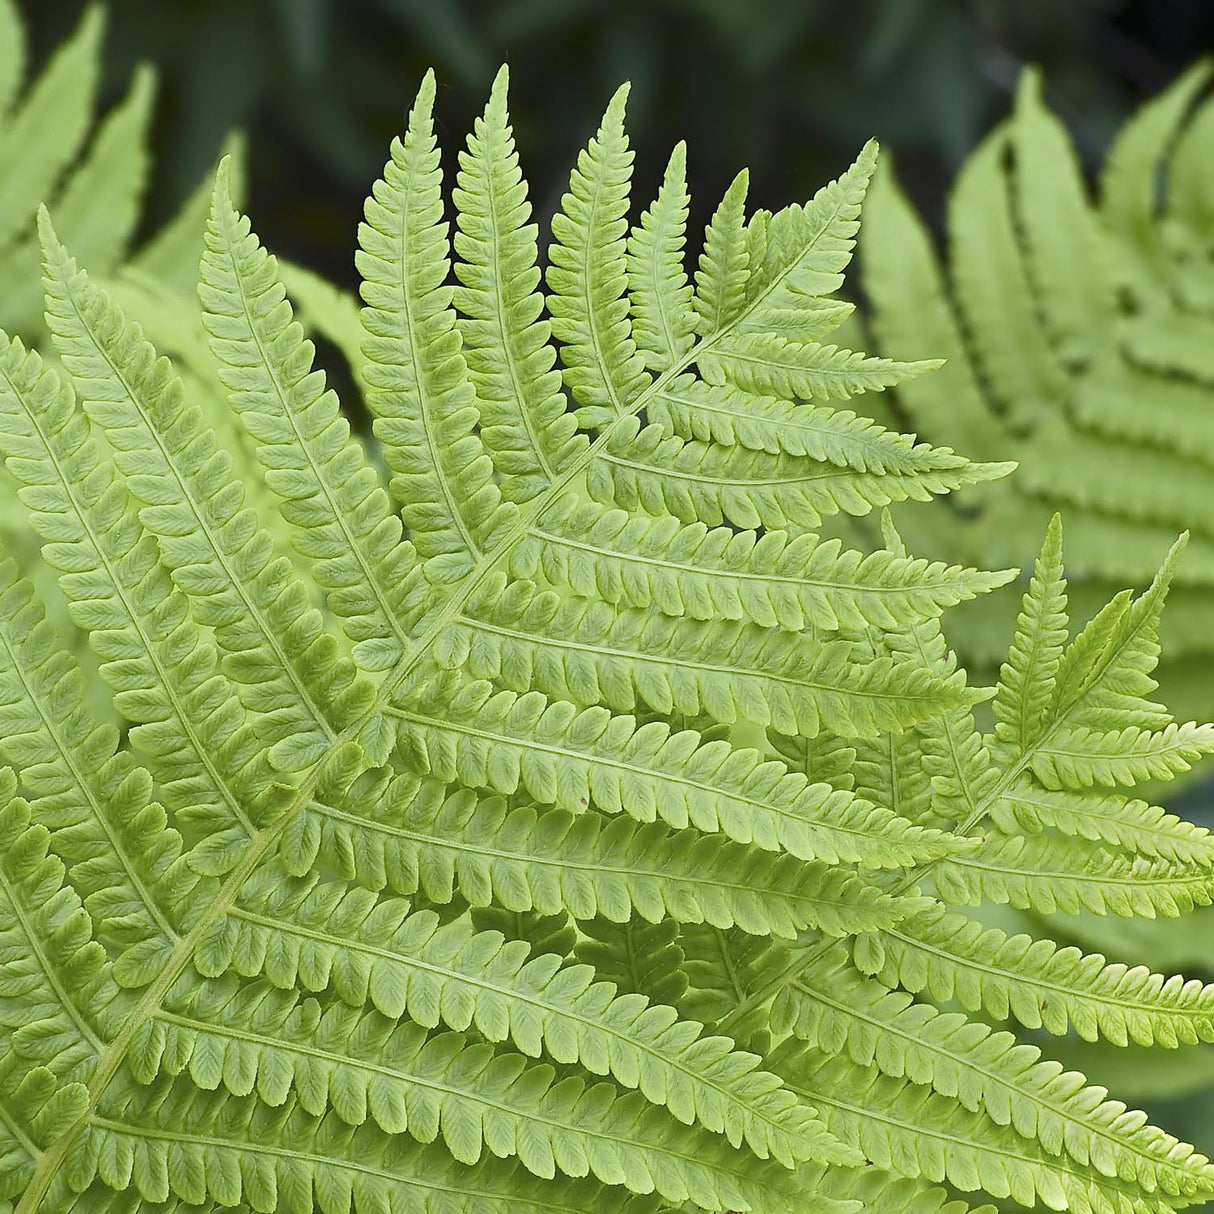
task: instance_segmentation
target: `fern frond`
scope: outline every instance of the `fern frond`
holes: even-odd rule
[[[762,257],[751,256],[747,295],[751,310],[750,321],[757,329],[764,317],[779,316],[785,308],[815,307],[815,301],[832,294],[842,285],[842,272],[849,262],[859,224],[860,207],[877,161],[877,143],[870,141],[843,176],[819,190],[805,206],[794,204],[767,218],[762,227]],[[752,253],[761,251],[752,245]]]
[[[821,534],[823,521],[998,479],[1008,471],[818,403],[926,370],[917,350],[876,362],[822,343],[851,310],[832,296],[850,256],[876,147],[806,205],[744,215],[744,175],[730,189],[699,250],[685,249],[687,198],[680,147],[649,210],[629,228],[630,150],[617,93],[554,220],[546,291],[500,74],[459,165],[452,264],[428,76],[370,201],[360,235],[364,307],[266,253],[235,204],[231,166],[220,168],[201,243],[180,222],[106,286],[89,279],[43,220],[47,323],[63,369],[0,337],[0,492],[16,493],[44,544],[34,581],[0,564],[0,756],[17,770],[0,781],[0,1202],[14,1213],[411,1212],[683,1209],[968,1214],[956,1191],[1095,1214],[1164,1214],[1214,1195],[1209,1162],[987,1018],[1115,1044],[1214,1041],[1210,988],[1104,959],[1133,953],[1135,924],[1211,902],[1208,835],[1114,788],[1210,750],[1210,726],[1179,725],[1155,695],[1162,611],[1180,548],[1145,593],[1116,595],[1071,641],[1056,523],[1026,593],[988,736],[939,616],[1015,576],[913,557],[886,515],[872,553]],[[286,294],[298,288],[304,320],[335,341],[375,421],[368,454],[342,415]],[[1026,84],[1009,147],[1033,161],[1024,214],[1049,203],[1045,164],[1061,139]],[[1081,352],[1085,327],[1033,302],[1033,278],[1059,250],[1047,237],[1027,261],[1024,323]],[[1029,909],[1091,941],[1085,952],[986,926],[991,906]],[[66,652],[74,640],[36,600],[64,597],[114,693],[109,704]],[[115,172],[138,144],[134,101],[101,152]],[[181,294],[180,256],[200,251],[202,315]],[[1061,200],[1067,238],[1086,239],[1074,180]],[[1186,963],[1203,920],[1197,916],[1163,965]],[[1018,240],[1013,207],[982,220]],[[1145,566],[1156,531],[1142,525],[1133,557]],[[1098,588],[1082,577],[1072,599],[1092,608]],[[0,50],[0,98],[19,61]],[[1201,630],[1191,599],[1177,628]],[[7,524],[23,562],[34,544]],[[702,251],[694,292],[683,265]]]
[[[867,1214],[997,1214],[996,1206],[986,1204],[976,1208],[956,1198],[947,1190],[904,1178],[896,1178],[875,1167],[848,1173],[828,1173],[824,1178],[823,1189],[835,1198],[859,1200]]]
[[[263,1212],[349,1209],[413,1209],[435,1214],[462,1205],[494,1211],[525,1209],[544,1214],[569,1214],[602,1197],[600,1186],[588,1180],[537,1180],[521,1168],[488,1159],[473,1165],[460,1163],[450,1152],[382,1133],[372,1126],[349,1127],[333,1114],[317,1120],[292,1100],[275,1109],[253,1099],[237,1100],[167,1082],[113,1101],[70,1162],[72,1187],[80,1190],[97,1178],[105,1185],[138,1192],[149,1203],[181,1201],[189,1207],[230,1208],[244,1202],[248,1209]],[[624,1199],[623,1208],[631,1214],[645,1214],[659,1208],[645,1198]],[[741,1196],[751,1188],[739,1177],[732,1186],[718,1179],[718,1192]],[[707,1181],[713,1170],[705,1166],[699,1173]]]
[[[127,97],[106,119],[91,143],[89,154],[67,184],[55,208],[63,232],[76,254],[93,266],[98,273],[112,273],[128,245],[139,218],[139,207],[148,169],[146,138],[154,92],[154,80],[148,68],[136,71]]]
[[[1065,1155],[1106,1175],[1139,1182],[1150,1191],[1191,1198],[1210,1182],[1210,1163],[1097,1087],[1086,1086],[1082,1076],[1041,1058],[1040,1049],[953,1012],[944,1012],[861,977],[838,957],[828,958],[802,976],[792,993],[796,1000],[795,1034],[830,1055],[844,1054],[862,1068],[876,1064],[887,1075],[925,1085],[1041,1145],[1051,1156]]]
[[[493,692],[492,685],[442,677],[412,689],[406,702],[390,712],[397,726],[397,746],[418,773],[509,794],[521,788],[537,801],[576,813],[591,805],[609,814],[623,813],[640,821],[662,820],[672,827],[722,833],[737,842],[831,863],[858,862],[871,867],[899,867],[948,853],[958,842],[943,832],[920,828],[865,800],[806,780],[756,752],[702,739],[694,730],[673,731],[663,723],[638,724],[635,718],[547,699],[539,693]]]
[[[682,925],[679,936],[679,946],[684,956],[684,967],[688,980],[688,989],[681,1002],[695,1018],[707,1024],[715,1024],[724,1020],[728,1013],[751,994],[765,970],[785,958],[787,952],[782,946],[761,938],[745,937],[706,925]]]
[[[879,804],[889,806],[900,816],[922,825],[937,825],[933,815],[931,778],[919,758],[919,750],[914,732],[908,730],[901,733],[887,732],[873,738],[856,739],[853,743],[855,751],[852,768],[854,787],[857,794]]]
[[[1025,753],[1040,736],[1057,679],[1061,658],[1067,638],[1067,613],[1066,582],[1063,575],[1061,518],[1056,514],[1049,525],[1041,552],[1034,566],[1032,579],[1023,600],[1008,660],[1002,669],[992,708],[996,720],[995,737],[1019,754]]]
[[[984,928],[966,917],[934,909],[885,931],[870,949],[867,936],[856,954],[859,968],[913,992],[927,990],[938,1000],[955,999],[968,1010],[983,1010],[998,1020],[1013,1016],[1026,1027],[1063,1035],[1070,1027],[1086,1041],[1102,1037],[1117,1044],[1159,1044],[1170,1047],[1210,1039],[1214,1029],[1214,989],[1197,981],[1154,974],[1146,967],[1107,963],[1104,957],[1022,935],[1008,936],[997,928]]]
[[[541,523],[512,551],[511,568],[516,577],[534,579],[542,571],[544,578],[567,585],[577,594],[640,608],[657,607],[666,615],[708,620],[720,617],[801,631],[807,624],[831,630],[889,626],[894,619],[931,614],[1003,583],[1011,573],[986,574],[878,553],[866,555],[812,535],[793,536],[781,531],[758,533],[696,523],[681,525],[677,518],[631,514],[621,509],[605,510],[569,494],[553,504]]]
[[[40,825],[51,832],[56,852],[73,866],[73,882],[94,919],[101,941],[123,948],[176,940],[182,914],[171,891],[171,877],[183,849],[179,834],[168,825],[163,809],[152,799],[152,776],[119,747],[119,735],[113,724],[92,722],[82,701],[82,676],[78,664],[61,649],[30,584],[19,580],[14,566],[7,561],[0,569],[0,719],[3,723],[0,753],[18,772],[37,805]]]
[[[782,1071],[796,1076],[792,1085],[804,1095],[823,1093],[821,1104],[830,1124],[841,1134],[853,1138],[876,1166],[933,1182],[946,1181],[963,1192],[981,1191],[1029,1209],[1107,1211],[1119,1214],[1166,1214],[1174,1206],[1165,1198],[1146,1193],[1136,1179],[1104,1176],[1091,1165],[1051,1156],[1041,1145],[998,1123],[984,1111],[972,1112],[961,1103],[945,1100],[926,1086],[896,1080],[872,1067],[860,1067],[843,1055],[825,1060],[786,1044],[774,1056]]]
[[[912,376],[937,369],[939,362],[897,363],[834,346],[797,342],[773,335],[747,335],[716,343],[714,353],[721,371],[730,382],[753,394],[809,400],[845,399],[865,392],[882,390]]]
[[[1214,842],[1208,830],[1140,800],[1127,800],[1121,797],[1043,790],[1026,783],[1012,786],[990,812],[997,826],[1010,832],[1051,829],[1096,842],[1104,842],[1133,854],[1149,856],[1204,869],[1214,853]]]
[[[804,774],[814,783],[824,783],[845,791],[853,791],[855,784],[852,767],[855,761],[855,750],[844,740],[828,734],[820,734],[813,738],[781,736],[768,730],[766,739],[774,754],[778,755],[792,771]]]
[[[861,516],[878,507],[907,500],[923,500],[1008,473],[1010,465],[974,465],[947,451],[923,450],[920,465],[904,474],[895,471],[879,474],[766,451],[744,450],[711,442],[685,441],[652,425],[631,433],[634,427],[618,429],[587,480],[591,496],[605,504],[672,515],[688,523],[699,520],[714,526],[724,522],[739,529],[787,530],[795,535],[818,530],[824,519],[841,512]]]
[[[876,174],[865,202],[864,244],[861,253],[864,287],[876,310],[868,319],[883,348],[894,357],[913,356],[929,350],[946,360],[943,367],[928,377],[913,379],[898,389],[898,399],[918,433],[931,443],[947,442],[981,459],[993,459],[1011,450],[999,421],[985,407],[979,380],[954,311],[928,231],[897,184],[886,163]]]
[[[1154,861],[1115,855],[1099,847],[1083,849],[1073,843],[1065,849],[1066,863],[1060,865],[1057,835],[1009,836],[991,830],[988,834],[980,857],[957,856],[940,863],[933,876],[940,895],[955,905],[1006,904],[1047,914],[1088,912],[1153,919],[1158,913],[1174,918],[1214,899],[1214,885],[1206,872],[1160,860]]]
[[[1121,131],[1109,152],[1101,177],[1102,212],[1113,228],[1149,249],[1157,240],[1155,224],[1157,198],[1154,181],[1158,168],[1176,138],[1185,113],[1210,76],[1210,64],[1199,61],[1161,96],[1144,106]]]
[[[0,249],[11,242],[55,184],[61,172],[74,157],[86,133],[98,70],[98,49],[102,32],[102,14],[99,8],[88,8],[72,37],[62,44],[19,108],[0,129],[0,161],[6,168],[0,188]]]
[[[43,337],[39,289],[39,243],[34,220],[41,203],[53,208],[61,235],[96,274],[113,275],[145,257],[170,276],[179,276],[183,264],[172,248],[181,217],[168,224],[131,257],[149,173],[149,127],[155,95],[155,74],[144,64],[134,70],[125,97],[107,114],[94,113],[101,69],[104,8],[88,5],[75,31],[62,43],[20,96],[25,68],[26,34],[18,8],[7,0],[0,8],[0,241],[0,273],[6,285],[0,307],[0,325],[38,345]],[[182,292],[192,290],[197,261],[196,253],[188,260],[188,279],[174,284]]]
[[[1064,373],[1034,305],[1028,273],[1019,253],[1011,202],[1003,186],[1002,165],[1008,142],[1007,128],[998,128],[973,154],[957,179],[949,215],[950,246],[957,297],[964,312],[972,319],[973,355],[994,397],[1017,425],[1026,426],[1046,415],[1049,403],[1065,392]]]
[[[597,982],[589,966],[564,967],[553,954],[530,958],[527,944],[490,932],[473,932],[465,919],[444,925],[430,912],[408,913],[408,904],[316,882],[291,882],[267,872],[261,888],[247,892],[245,904],[217,923],[202,944],[197,962],[209,977],[233,969],[250,977],[263,973],[275,986],[327,990],[356,1007],[368,1002],[392,1021],[404,1015],[429,1028],[441,1023],[460,1033],[472,1025],[490,1041],[510,1040],[523,1054],[581,1066],[643,1092],[648,1100],[666,1106],[684,1124],[700,1123],[737,1145],[745,1141],[760,1158],[773,1156],[791,1167],[794,1160],[818,1157],[840,1161],[855,1158],[847,1148],[819,1132],[811,1110],[791,1099],[773,1077],[758,1069],[759,1058],[734,1050],[729,1039],[702,1036],[702,1025],[679,1020],[676,1011],[635,996],[617,996],[611,983]]]
[[[32,820],[29,804],[17,796],[17,781],[10,768],[0,769],[0,796],[5,804],[0,816],[3,843],[0,882],[4,902],[3,946],[7,961],[5,977],[7,1000],[0,1025],[6,1050],[12,1050],[63,1080],[85,1073],[103,1045],[107,1007],[117,992],[107,970],[105,950],[92,937],[92,921],[65,878],[65,867],[48,848],[49,831]]]
[[[243,487],[234,477],[232,460],[206,431],[199,409],[186,399],[184,385],[102,289],[93,284],[59,242],[44,213],[42,225],[46,262],[47,322],[60,355],[78,387],[90,419],[104,432],[127,486],[140,505],[139,520],[156,536],[158,548],[201,625],[212,626],[234,687],[248,709],[274,715],[260,724],[263,735],[300,755],[323,748],[334,737],[334,697],[329,683],[342,681],[332,656],[325,662],[317,643],[322,632],[306,591],[244,502]]]
[[[158,1067],[173,1075],[185,1072],[204,1092],[221,1088],[240,1098],[254,1093],[271,1108],[282,1107],[293,1094],[298,1107],[316,1119],[332,1113],[349,1127],[373,1124],[389,1136],[405,1135],[425,1144],[439,1139],[459,1163],[473,1166],[486,1157],[517,1158],[528,1171],[541,1178],[590,1176],[643,1194],[655,1191],[670,1201],[690,1200],[702,1208],[737,1199],[746,1190],[737,1154],[727,1151],[718,1163],[711,1138],[683,1125],[634,1094],[621,1096],[615,1087],[561,1077],[556,1068],[451,1032],[430,1035],[416,1023],[395,1024],[376,1012],[364,1014],[340,1004],[327,1007],[256,984],[241,989],[229,984],[181,1006],[169,1006],[143,1053],[144,1082],[153,1082]]]
[[[248,222],[233,209],[222,168],[200,271],[204,323],[235,409],[256,443],[269,487],[281,498],[283,515],[294,528],[294,543],[312,563],[316,578],[356,646],[354,655],[375,670],[396,663],[404,646],[415,557],[384,491],[340,413],[336,396],[325,388],[324,374],[311,369],[313,347],[294,320],[272,258],[262,249]]]
[[[808,458],[859,471],[912,473],[926,471],[928,451],[909,436],[887,430],[847,410],[814,407],[773,396],[758,396],[734,385],[711,386],[690,376],[682,376],[657,390],[647,410],[650,416],[683,438],[738,446],[772,455],[785,454]]]
[[[1105,732],[1078,727],[1052,739],[1050,744],[1038,747],[1034,754],[1033,771],[1046,787],[1087,787],[1093,785],[1132,785],[1149,780],[1167,780],[1190,769],[1198,759],[1214,750],[1214,728],[1190,722],[1185,724],[1170,723],[1158,732],[1132,726]]]
[[[1061,358],[1070,361],[1090,356],[1095,335],[1108,328],[1113,319],[1113,298],[1110,289],[1110,263],[1100,225],[1089,207],[1077,157],[1064,128],[1042,104],[1040,76],[1033,69],[1023,73],[1017,90],[1011,136],[1018,171],[1017,216],[1022,229],[1031,280],[1045,310],[1046,326]]]
[[[204,248],[205,230],[214,190],[214,179],[210,175],[193,190],[173,217],[138,250],[127,268],[125,277],[133,275],[143,283],[153,282],[167,289],[173,298],[188,296],[191,305],[195,303],[198,265]],[[226,138],[216,159],[216,165],[227,161],[231,167],[232,191],[235,198],[243,198],[245,149],[243,137],[237,131]]]
[[[888,176],[878,178],[869,201],[861,266],[881,355],[900,360],[934,352],[950,360],[941,373],[913,381],[858,409],[886,423],[904,414],[930,442],[958,446],[978,456],[1015,455],[1025,472],[1008,490],[984,494],[972,515],[940,509],[919,519],[915,536],[957,560],[1024,560],[1043,517],[1065,506],[1071,542],[1070,567],[1096,599],[1152,580],[1159,548],[1183,529],[1195,537],[1176,574],[1185,592],[1200,596],[1210,585],[1208,462],[1204,400],[1212,378],[1208,278],[1204,255],[1214,216],[1201,199],[1214,117],[1208,98],[1209,64],[1197,64],[1128,122],[1108,152],[1096,191],[1086,188],[1072,142],[1042,101],[1042,82],[1032,70],[1022,76],[1013,113],[974,154],[957,179],[949,206],[946,266],[940,266],[920,221]],[[1184,716],[1207,716],[1208,647],[1194,631],[1175,631],[1162,681],[1187,707]],[[974,667],[1000,651],[995,617],[972,616],[962,653]]]
[[[311,870],[319,857],[371,889],[389,886],[399,895],[422,893],[435,905],[449,904],[456,893],[473,907],[498,905],[513,911],[551,915],[565,910],[580,920],[700,923],[789,938],[811,925],[834,936],[894,922],[903,911],[898,902],[846,871],[741,848],[719,836],[670,829],[658,823],[522,806],[513,808],[500,797],[480,798],[466,788],[446,797],[440,784],[401,776],[382,789],[379,782],[356,784],[339,807],[315,803],[319,829],[305,817],[284,843],[284,860],[297,876]],[[498,841],[492,851],[485,851],[480,841],[492,837]]]
[[[881,730],[913,723],[968,697],[958,684],[886,659],[866,661],[852,644],[835,639],[817,641],[776,634],[749,624],[708,628],[638,610],[611,611],[603,605],[536,591],[532,584],[519,580],[502,592],[494,585],[449,632],[438,651],[440,660],[523,693],[530,689],[587,706],[601,705],[628,712],[642,705],[658,711],[708,717],[729,725],[746,718],[788,734],[814,737],[824,728],[842,737],[870,736]]]
[[[188,618],[186,603],[159,562],[155,541],[142,531],[135,508],[103,459],[84,415],[75,411],[72,392],[34,352],[0,334],[0,445],[8,467],[22,483],[21,496],[44,543],[43,556],[57,571],[78,622],[87,626],[120,710],[139,723],[133,737],[157,765],[157,777],[171,805],[198,823],[223,824],[226,833],[215,836],[235,845],[251,827],[246,796],[257,795],[257,776],[242,771],[251,741],[248,723],[232,688],[218,671],[215,650]]]
[[[749,252],[746,235],[745,203],[750,178],[744,169],[736,177],[718,206],[706,230],[697,272],[693,306],[697,317],[696,330],[701,337],[710,337],[737,318],[744,305],[749,271]]]

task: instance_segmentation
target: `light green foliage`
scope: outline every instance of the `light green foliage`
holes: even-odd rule
[[[126,97],[104,115],[95,114],[106,12],[98,6],[87,7],[76,29],[35,74],[28,66],[25,32],[15,0],[0,0],[0,284],[0,327],[39,348],[47,345],[39,277],[41,252],[35,216],[42,202],[53,208],[58,233],[96,278],[108,281],[137,319],[152,325],[165,350],[182,358],[181,373],[192,380],[193,397],[232,452],[240,456],[244,447],[218,384],[197,320],[194,287],[211,184],[209,180],[171,221],[134,250],[149,173],[149,131],[156,92],[154,74],[146,65],[135,69]],[[93,664],[85,639],[71,623],[63,599],[16,517],[10,512],[0,515],[0,533],[6,550],[35,584],[60,632],[61,644],[73,646],[87,666]],[[94,698],[92,710],[100,716],[109,713],[109,695]]]
[[[546,287],[509,121],[503,70],[445,196],[428,76],[369,201],[359,234],[364,310],[300,270],[284,271],[306,314],[350,358],[374,420],[374,443],[352,432],[288,298],[282,269],[237,209],[226,163],[206,206],[197,331],[168,271],[106,285],[44,212],[39,219],[46,327],[57,363],[0,334],[0,449],[42,555],[97,661],[81,667],[15,561],[0,564],[0,1193],[16,1214],[243,1210],[372,1214],[619,1210],[991,1213],[958,1194],[1105,1214],[1162,1214],[1214,1195],[1214,1166],[990,1020],[1122,1044],[1214,1042],[1214,991],[987,927],[966,912],[987,904],[1054,913],[1175,918],[1214,897],[1211,836],[1120,791],[1142,779],[1171,776],[1214,747],[1214,733],[1151,702],[1159,620],[1177,554],[1144,595],[1121,595],[1070,639],[1059,523],[1051,524],[997,690],[969,687],[941,633],[941,614],[1012,577],[912,557],[887,519],[880,549],[864,554],[820,535],[825,521],[998,478],[1010,469],[907,438],[824,402],[930,370],[821,344],[849,312],[832,297],[850,257],[876,147],[805,205],[747,217],[741,176],[712,215],[695,278],[688,274],[683,148],[633,229],[624,89],[578,162],[553,225]],[[993,694],[995,729],[982,735],[972,712]],[[127,305],[161,299],[142,328]],[[226,420],[208,410],[221,384]]]
[[[73,34],[58,47],[36,77],[26,82],[25,34],[14,0],[0,0],[0,277],[7,286],[0,301],[0,325],[7,331],[37,337],[40,326],[40,296],[37,288],[39,247],[34,221],[38,206],[44,201],[54,209],[58,231],[96,276],[110,276],[126,263],[138,221],[149,168],[148,135],[155,89],[152,72],[144,66],[135,71],[127,96],[100,120],[94,116],[104,18],[101,8],[89,6]],[[198,226],[186,213],[179,224],[171,224],[140,251],[134,262],[169,279],[186,282],[198,257]]]
[[[895,395],[861,401],[860,411],[979,457],[1017,457],[1021,474],[981,496],[981,518],[960,517],[947,506],[900,520],[916,544],[954,559],[1025,563],[1050,512],[1061,508],[1068,522],[1070,561],[1082,607],[1089,611],[1121,587],[1148,583],[1161,550],[1180,529],[1193,535],[1177,571],[1165,637],[1164,687],[1187,713],[1210,715],[1214,655],[1208,609],[1214,586],[1214,438],[1209,401],[1214,384],[1214,279],[1212,275],[1214,102],[1200,98],[1209,81],[1209,64],[1199,64],[1132,118],[1114,141],[1096,189],[1088,190],[1071,139],[1044,103],[1039,76],[1030,70],[1021,78],[1013,113],[989,135],[959,174],[948,205],[946,247],[941,255],[889,171],[878,173],[868,203],[860,259],[873,344],[891,358],[932,353],[948,360],[939,374],[899,385]],[[1001,604],[989,603],[958,615],[957,639],[967,659],[982,666],[998,662],[1007,625]]]

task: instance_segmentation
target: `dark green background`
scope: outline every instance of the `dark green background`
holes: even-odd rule
[[[620,80],[632,80],[631,127],[638,150],[639,189],[647,196],[673,142],[688,139],[697,216],[706,215],[738,167],[750,165],[755,204],[775,206],[803,197],[843,168],[870,134],[896,150],[902,176],[929,215],[939,215],[942,195],[964,154],[1007,107],[1020,65],[1037,62],[1045,68],[1049,99],[1093,161],[1123,117],[1214,43],[1214,2],[1202,0],[492,0],[112,0],[106,46],[105,98],[118,97],[135,61],[151,61],[162,74],[155,138],[157,170],[148,218],[161,219],[207,170],[226,129],[242,126],[250,137],[252,208],[261,234],[277,250],[351,284],[353,231],[367,186],[376,175],[426,66],[438,71],[441,133],[451,162],[500,62],[511,63],[513,110],[527,174],[541,212],[554,206],[573,157]],[[81,0],[29,0],[23,4],[39,60],[72,27],[82,8]]]

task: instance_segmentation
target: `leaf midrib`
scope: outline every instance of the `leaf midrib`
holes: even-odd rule
[[[691,876],[675,873],[656,865],[650,868],[603,863],[586,863],[555,856],[545,856],[534,853],[505,851],[486,845],[465,843],[453,837],[407,830],[385,823],[369,821],[316,800],[313,805],[322,815],[395,837],[452,851],[514,863],[532,864],[549,868],[622,877],[658,878],[682,885],[699,885],[741,894],[760,893],[777,900],[841,910],[870,909],[858,904],[801,892],[780,890],[774,886],[758,886],[750,882],[732,882],[720,877]],[[720,926],[704,918],[713,927]],[[558,809],[547,812],[570,812]]]

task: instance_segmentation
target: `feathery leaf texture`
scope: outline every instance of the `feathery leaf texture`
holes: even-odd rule
[[[676,148],[652,204],[632,223],[625,88],[613,97],[553,219],[546,280],[511,128],[504,68],[462,154],[447,214],[428,75],[366,208],[359,234],[363,306],[265,251],[237,206],[236,165],[222,164],[210,197],[189,204],[200,227],[199,316],[180,296],[168,253],[117,279],[74,234],[68,192],[39,217],[46,327],[58,362],[0,335],[0,455],[41,550],[36,583],[13,553],[0,570],[0,1200],[18,1214],[245,1210],[372,1214],[412,1211],[858,1211],[966,1214],[953,1191],[1099,1214],[1162,1214],[1214,1195],[1214,1166],[1116,1099],[974,1013],[1115,1044],[1214,1041],[1214,995],[1205,987],[985,926],[964,911],[983,904],[1139,918],[1179,916],[1214,899],[1214,849],[1206,833],[1123,791],[1145,778],[1170,778],[1214,747],[1214,732],[1152,702],[1160,617],[1178,554],[1143,596],[1119,595],[1070,642],[1059,523],[1050,526],[994,698],[995,731],[979,733],[973,711],[991,692],[966,685],[939,617],[1016,576],[913,557],[885,518],[881,547],[853,550],[821,533],[823,522],[1000,478],[1011,468],[905,436],[828,403],[933,370],[822,344],[850,310],[833,297],[850,256],[876,147],[805,205],[747,217],[744,173],[716,209],[688,274],[686,148]],[[373,417],[375,444],[354,433],[316,360],[304,323],[334,338]],[[1060,330],[1071,340],[1080,284],[1055,275]],[[34,158],[2,188],[47,193]],[[88,653],[66,644],[65,616],[88,635]]]

